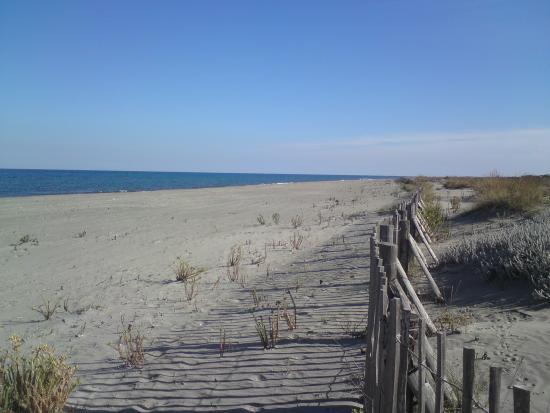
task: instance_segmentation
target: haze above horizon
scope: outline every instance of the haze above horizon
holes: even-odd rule
[[[498,0],[447,2],[428,1],[348,2],[312,1],[205,1],[2,2],[0,8],[0,168],[254,172],[379,175],[484,175],[495,168],[505,174],[550,173],[550,1],[519,2]]]

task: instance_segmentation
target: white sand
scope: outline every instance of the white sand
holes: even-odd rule
[[[70,399],[70,404],[88,411],[168,411],[249,410],[321,406],[332,412],[358,399],[349,378],[362,365],[361,342],[344,333],[346,321],[365,325],[368,274],[367,239],[373,223],[380,218],[372,212],[391,203],[397,187],[389,181],[349,181],[134,193],[0,198],[0,346],[6,347],[9,334],[22,335],[28,347],[45,342],[70,355],[70,361],[78,365],[81,383]],[[256,335],[251,313],[251,288],[257,288],[272,303],[283,298],[287,288],[293,288],[298,308],[298,329],[290,332],[282,325],[279,347],[264,352]],[[146,361],[143,369],[124,368],[111,344],[117,341],[122,316],[147,335]],[[209,270],[201,278],[198,298],[193,303],[185,301],[183,284],[174,282],[173,264],[178,256]],[[225,264],[230,247],[238,242],[246,246],[244,270],[249,278],[246,288],[227,281]],[[40,314],[31,309],[43,300],[68,300],[69,313],[60,308],[51,320],[43,321]],[[293,252],[284,246],[295,231],[305,236],[303,250]],[[230,348],[222,359],[218,352],[220,327],[225,327]],[[13,246],[25,233],[38,240],[38,245]],[[289,225],[290,217],[303,214],[304,224],[296,231]],[[263,255],[268,243],[266,264],[250,265],[253,257]],[[347,214],[369,211],[365,218],[345,219]],[[275,211],[281,215],[280,225],[273,225],[270,217]],[[255,218],[262,213],[269,225],[260,226]]]

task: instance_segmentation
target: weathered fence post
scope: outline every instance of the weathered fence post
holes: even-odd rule
[[[379,245],[380,257],[384,265],[384,269],[385,273],[388,278],[388,284],[390,284],[396,279],[397,273],[397,245],[391,243],[385,242],[380,242]]]
[[[444,409],[444,395],[445,375],[446,353],[446,337],[445,332],[437,332],[437,364],[435,396],[435,413],[443,413]]]
[[[409,244],[408,239],[410,232],[410,222],[405,219],[399,221],[398,241],[398,257],[401,264],[406,273],[408,271],[408,267],[410,259]]]
[[[418,413],[425,413],[425,381],[426,383],[425,374],[425,350],[423,337],[425,336],[426,332],[426,325],[424,320],[420,317],[418,328],[417,348],[418,364],[418,393],[417,397],[418,401]]]
[[[407,384],[407,379],[409,362],[409,342],[410,320],[410,310],[404,310],[402,313],[402,321],[400,341],[400,361],[398,385],[397,406],[397,412],[407,412],[407,404],[411,402],[407,398],[408,391]]]
[[[390,310],[388,314],[387,352],[385,370],[384,393],[384,404],[383,409],[385,413],[398,413],[397,408],[397,401],[398,379],[400,360],[400,348],[399,344],[401,332],[401,300],[398,298],[393,298],[390,302]]]
[[[513,388],[514,409],[514,413],[530,413],[530,391],[519,386],[515,385]]]
[[[501,383],[502,367],[490,367],[490,372],[489,395],[489,413],[500,413],[500,395]]]
[[[473,405],[473,392],[475,372],[475,349],[463,347],[463,386],[462,409],[462,413],[472,413]]]

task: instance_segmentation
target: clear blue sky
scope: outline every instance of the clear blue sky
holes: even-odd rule
[[[484,174],[495,168],[506,174],[550,172],[550,1],[468,1],[321,1],[317,0],[269,1],[6,1],[0,1],[0,167],[88,169],[383,174]]]

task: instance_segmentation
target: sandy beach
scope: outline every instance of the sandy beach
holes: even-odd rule
[[[354,392],[353,375],[362,369],[361,340],[352,337],[351,330],[364,328],[367,302],[367,242],[373,223],[381,218],[375,212],[390,205],[397,194],[398,186],[390,181],[367,180],[129,193],[0,198],[0,343],[5,347],[10,334],[20,335],[28,348],[44,342],[69,355],[70,362],[78,365],[79,384],[68,405],[87,411],[178,411],[245,410],[324,407],[332,412],[339,406],[353,406],[359,395]],[[291,288],[297,305],[298,328],[290,332],[282,325],[277,349],[263,350],[250,311],[254,306],[251,290],[255,289],[269,304],[284,299],[286,290]],[[114,348],[121,330],[129,322],[146,335],[144,368],[137,369],[124,366]],[[200,278],[197,298],[187,302],[183,284],[175,281],[174,266],[179,257],[206,270]],[[247,278],[245,287],[228,281],[226,263],[231,246],[241,244],[244,251],[242,270]],[[33,309],[44,301],[59,302],[60,307],[49,321]],[[220,328],[225,329],[228,346],[223,358],[219,355]],[[292,250],[289,241],[296,234],[304,238],[299,250]],[[289,223],[296,214],[304,219],[297,229]],[[273,224],[272,214],[280,214],[280,224]],[[31,242],[15,245],[27,234]],[[258,215],[265,217],[265,225],[259,224]]]

